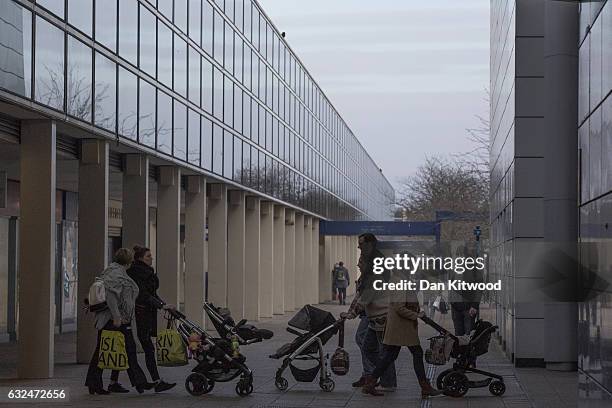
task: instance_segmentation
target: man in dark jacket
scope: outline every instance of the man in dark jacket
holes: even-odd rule
[[[134,246],[134,261],[131,267],[126,271],[130,278],[135,281],[139,288],[138,294],[135,304],[135,317],[137,332],[137,336],[145,354],[145,359],[147,368],[155,385],[155,392],[162,392],[174,387],[177,383],[167,383],[160,378],[157,368],[155,347],[151,338],[157,336],[157,311],[163,307],[169,307],[164,305],[157,295],[157,290],[159,287],[159,280],[152,266],[153,257],[149,248]],[[117,383],[118,373],[114,371],[111,376],[111,384],[108,391],[115,392],[125,392],[120,389],[121,385]],[[111,389],[111,386],[116,390]]]

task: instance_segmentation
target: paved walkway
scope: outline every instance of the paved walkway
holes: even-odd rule
[[[268,341],[243,348],[242,352],[247,355],[247,363],[254,372],[255,389],[252,395],[244,398],[239,397],[234,393],[235,381],[228,383],[217,383],[210,394],[200,397],[191,397],[182,386],[192,366],[160,369],[162,375],[167,381],[178,382],[177,387],[162,394],[147,393],[139,396],[133,389],[128,395],[89,396],[83,384],[87,366],[72,363],[75,358],[74,333],[58,336],[56,342],[56,379],[29,381],[6,380],[15,376],[16,345],[0,344],[0,388],[11,386],[32,386],[62,388],[67,389],[70,395],[70,404],[59,405],[51,403],[39,404],[42,406],[109,407],[223,407],[289,408],[312,407],[390,408],[399,407],[449,407],[484,408],[505,407],[512,408],[535,407],[576,407],[577,373],[555,373],[542,369],[514,369],[493,341],[489,353],[479,359],[479,368],[504,375],[507,391],[503,397],[490,396],[487,388],[470,390],[466,396],[458,399],[442,396],[422,401],[417,383],[413,373],[410,355],[407,350],[402,351],[397,363],[399,388],[395,393],[389,393],[383,397],[364,396],[359,389],[352,389],[350,383],[360,376],[361,364],[359,352],[353,340],[357,324],[356,320],[348,322],[346,328],[346,346],[351,358],[351,369],[349,375],[342,377],[333,376],[337,386],[333,392],[327,393],[320,390],[317,383],[297,383],[290,378],[290,389],[284,393],[277,390],[274,385],[274,373],[280,362],[266,357],[294,337],[284,329],[291,314],[260,322],[259,327],[273,330],[276,336]],[[420,332],[424,349],[426,338],[435,334],[432,329],[421,324]],[[337,316],[347,308],[334,305],[322,305]],[[427,371],[433,379],[445,367],[428,366]],[[333,352],[337,340],[336,336],[327,345],[327,351]],[[446,327],[451,327],[449,316],[444,316],[439,322]],[[129,384],[126,374],[121,374],[123,385]],[[141,356],[141,367],[146,367]]]

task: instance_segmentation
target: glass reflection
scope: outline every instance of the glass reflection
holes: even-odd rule
[[[187,45],[185,41],[180,38],[176,33],[174,36],[174,90],[186,98],[187,95]]]
[[[138,126],[139,138],[139,142],[151,147],[155,147],[156,114],[156,89],[151,84],[141,79],[139,81],[139,111],[138,115],[139,119]]]
[[[69,35],[68,43],[67,86],[68,97],[67,100],[67,113],[86,122],[91,122],[92,96],[92,50],[88,46]]]
[[[172,154],[172,132],[173,128],[172,115],[173,111],[172,98],[164,92],[158,90],[157,93],[157,149],[162,152],[168,154]]]
[[[202,18],[203,18],[202,25],[202,46],[205,52],[206,52],[211,56],[213,56],[213,13],[213,8],[208,1],[204,0],[202,4],[203,4]]]
[[[196,112],[190,109],[188,115],[188,160],[192,165],[200,166],[200,120],[201,116]]]
[[[213,144],[212,148],[213,152],[213,172],[222,175],[223,169],[223,132],[222,128],[215,124],[213,124]]]
[[[213,84],[214,90],[213,94],[214,102],[214,106],[213,110],[214,116],[220,120],[223,120],[223,100],[224,76],[220,70],[214,67],[213,66],[214,73],[213,78]]]
[[[0,48],[4,50],[2,58],[0,58],[0,88],[2,88],[29,98],[31,97],[32,42],[32,17],[31,13],[15,3],[11,1],[0,2],[0,32],[4,34],[0,38]]]
[[[38,102],[59,110],[63,110],[64,100],[64,33],[59,29],[42,18],[37,16],[36,19],[36,38],[35,85],[35,98]]]
[[[101,54],[96,52],[95,57],[95,95],[94,100],[95,124],[108,130],[114,132],[116,125],[116,64],[112,61]]]
[[[64,0],[37,0],[37,4],[40,5],[56,15],[62,19],[64,18]]]
[[[233,169],[232,174],[234,180],[240,182],[242,178],[242,155],[243,143],[241,139],[237,137],[234,137],[234,148],[233,165]]]
[[[119,3],[119,23],[118,27],[119,33],[119,52],[120,56],[135,65],[137,64],[138,46],[138,27],[135,23],[138,19],[138,4],[137,0],[121,0]]]
[[[243,94],[243,107],[242,116],[243,120],[242,129],[242,133],[246,138],[251,139],[251,98],[245,91]]]
[[[214,58],[223,66],[224,50],[224,21],[220,14],[215,11],[214,14]]]
[[[187,0],[174,0],[174,23],[179,29],[185,33],[187,33]]]
[[[201,41],[202,7],[202,0],[189,0],[189,37],[199,45],[201,45]]]
[[[173,153],[175,157],[185,161],[187,160],[187,114],[186,107],[181,103],[175,100],[174,103],[173,141],[174,148],[173,149]]]
[[[158,0],[158,4],[157,7],[160,12],[164,15],[171,21],[172,21],[173,17],[173,0]],[[124,0],[119,0],[122,1]]]
[[[118,133],[123,136],[133,140],[137,140],[137,124],[138,80],[136,76],[122,67],[119,67],[119,84],[118,88],[119,92],[118,105]]]
[[[224,79],[224,111],[223,113],[224,123],[231,127],[233,126],[233,83],[229,77],[225,76]]]
[[[212,170],[213,142],[213,123],[208,119],[202,116],[202,132],[201,143],[202,165],[203,168],[210,171]]]
[[[223,155],[223,164],[224,162],[223,171],[223,176],[227,178],[232,179],[233,165],[233,135],[229,132],[224,130]]]
[[[116,44],[117,40],[116,36],[117,30],[117,2],[114,0],[109,1],[97,1],[95,4],[95,27],[96,31],[95,36],[96,40],[111,50],[116,52]]]
[[[201,87],[200,80],[201,68],[200,63],[201,57],[199,53],[193,48],[189,47],[189,90],[189,100],[196,104],[198,106],[200,106],[200,101]]]
[[[91,36],[92,32],[93,7],[92,0],[68,0],[68,19],[69,23],[89,36]]]
[[[202,108],[209,113],[213,114],[213,68],[211,63],[203,57],[201,61],[202,65]]]
[[[233,114],[234,118],[234,127],[238,132],[242,133],[242,121],[243,123],[242,114],[242,108],[243,104],[242,99],[243,93],[240,87],[234,84],[234,110]]]
[[[172,59],[173,55],[173,33],[171,29],[163,23],[159,22],[157,28],[158,32],[157,69],[157,76],[158,80],[170,88],[172,87],[173,71],[173,63]]]
[[[140,33],[139,56],[140,68],[151,76],[155,76],[156,66],[155,54],[156,44],[156,19],[154,15],[143,6],[141,4],[140,9]],[[130,24],[134,24],[133,20]]]
[[[224,39],[225,47],[225,55],[224,59],[225,67],[230,73],[233,73],[233,68],[234,38],[234,33],[232,28],[229,24],[225,24],[225,35]]]

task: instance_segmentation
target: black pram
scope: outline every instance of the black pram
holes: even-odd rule
[[[277,370],[275,378],[275,385],[279,390],[284,391],[288,389],[288,381],[283,376],[283,372],[289,367],[294,378],[299,382],[312,382],[320,371],[319,387],[323,390],[329,392],[336,386],[327,369],[327,360],[328,356],[324,355],[323,346],[342,328],[340,336],[343,336],[344,319],[336,320],[332,314],[310,305],[305,305],[288,323],[287,331],[297,336],[293,341],[280,347],[275,354],[268,356],[274,359],[280,359],[284,357],[281,367]],[[308,361],[316,361],[318,365],[305,369],[299,368],[293,364],[293,360]],[[342,338],[339,342],[340,348],[343,342]]]
[[[488,387],[491,394],[498,396],[504,395],[505,387],[503,376],[477,369],[470,363],[475,361],[476,357],[487,353],[492,333],[496,331],[498,327],[488,322],[480,320],[476,322],[474,329],[469,336],[456,336],[426,316],[421,319],[427,324],[438,331],[440,335],[430,338],[430,348],[426,351],[425,358],[428,363],[436,365],[446,364],[451,357],[455,359],[452,368],[443,371],[437,376],[436,386],[447,395],[454,397],[460,397],[466,394],[470,388]],[[489,377],[479,381],[469,380],[465,373],[474,373]]]
[[[231,340],[235,336],[241,346],[259,342],[273,337],[273,332],[265,329],[260,329],[250,324],[244,319],[236,323],[232,317],[229,309],[215,306],[209,302],[205,302],[203,306],[207,315],[213,324],[220,337],[227,340]]]

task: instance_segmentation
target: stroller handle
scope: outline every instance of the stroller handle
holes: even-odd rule
[[[480,340],[480,338],[494,332],[498,329],[498,325],[494,325],[482,331],[480,334],[470,341],[470,343],[474,343]]]

